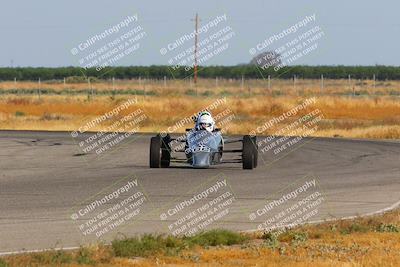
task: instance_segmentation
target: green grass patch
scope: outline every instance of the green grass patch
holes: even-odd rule
[[[370,227],[367,226],[362,224],[357,223],[353,223],[347,227],[342,228],[340,232],[343,234],[360,233],[365,233],[369,231],[370,231]]]
[[[212,96],[215,94],[211,91],[208,90],[203,92],[202,91],[201,96],[210,97],[208,96]]]
[[[92,259],[92,254],[88,248],[81,247],[78,252],[76,257],[76,261],[78,264],[82,264],[93,265],[96,263],[95,260]]]
[[[162,253],[172,254],[172,252],[177,252],[184,248],[183,240],[170,236],[156,235],[146,234],[141,237],[137,237],[120,240],[114,240],[112,243],[112,247],[114,252],[116,256],[123,257],[144,257],[157,254]]]
[[[224,90],[220,92],[219,95],[222,96],[229,96],[233,95],[233,92],[231,92],[227,90]]]
[[[185,95],[194,96],[198,95],[197,94],[197,92],[196,91],[192,89],[189,89],[185,91]]]
[[[59,250],[57,251],[49,251],[41,253],[36,253],[32,254],[31,258],[31,262],[32,264],[43,265],[48,265],[55,266],[63,264],[71,263],[73,262],[73,258],[71,254],[65,251]]]
[[[248,239],[238,233],[226,230],[211,230],[209,231],[200,233],[190,237],[179,237],[159,235],[154,235],[148,234],[141,237],[136,237],[119,240],[114,240],[112,243],[113,250],[116,256],[123,257],[147,257],[147,256],[160,254],[175,255],[184,249],[196,246],[206,247],[211,246],[226,245],[241,244]]]
[[[200,233],[195,235],[191,237],[186,237],[186,241],[190,246],[195,245],[204,246],[202,247],[209,246],[228,245],[241,244],[247,240],[247,238],[240,234],[232,231],[220,229],[215,229],[217,230],[212,230],[205,232]]]
[[[15,114],[16,117],[20,117],[25,116],[25,113],[21,111],[16,111]]]

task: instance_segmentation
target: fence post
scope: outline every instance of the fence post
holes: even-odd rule
[[[242,75],[241,80],[241,89],[245,88],[244,87],[244,75]]]
[[[218,77],[215,77],[215,86],[218,87]]]
[[[294,73],[293,78],[293,89],[296,90],[296,76]]]
[[[268,88],[269,92],[271,88],[271,79],[269,74],[268,76]]]
[[[351,90],[351,76],[349,73],[348,78],[348,85]]]
[[[373,84],[374,90],[376,87],[376,77],[374,73],[373,75]]]
[[[164,88],[168,87],[167,86],[166,76],[164,76]]]

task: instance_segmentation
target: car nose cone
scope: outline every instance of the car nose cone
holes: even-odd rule
[[[196,152],[192,154],[192,159],[193,161],[192,166],[195,168],[206,168],[210,166],[210,152]]]

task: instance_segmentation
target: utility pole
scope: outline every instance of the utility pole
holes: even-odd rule
[[[194,82],[195,86],[197,82],[197,59],[198,41],[198,22],[199,20],[198,13],[196,13],[195,20],[195,38],[194,55]]]

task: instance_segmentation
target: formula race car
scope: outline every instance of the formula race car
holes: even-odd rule
[[[258,150],[256,138],[246,135],[242,138],[230,139],[224,139],[218,128],[211,132],[206,130],[186,129],[186,134],[176,138],[171,138],[169,134],[163,135],[159,134],[151,138],[150,147],[150,168],[165,168],[169,167],[171,162],[176,162],[187,163],[196,168],[207,168],[210,166],[225,163],[242,163],[243,169],[252,169],[257,167],[258,155]],[[242,142],[242,149],[225,150],[223,145],[230,143],[237,143]],[[222,157],[224,153],[241,153],[241,158],[233,159],[224,161]],[[184,153],[186,157],[177,158],[174,154]]]

